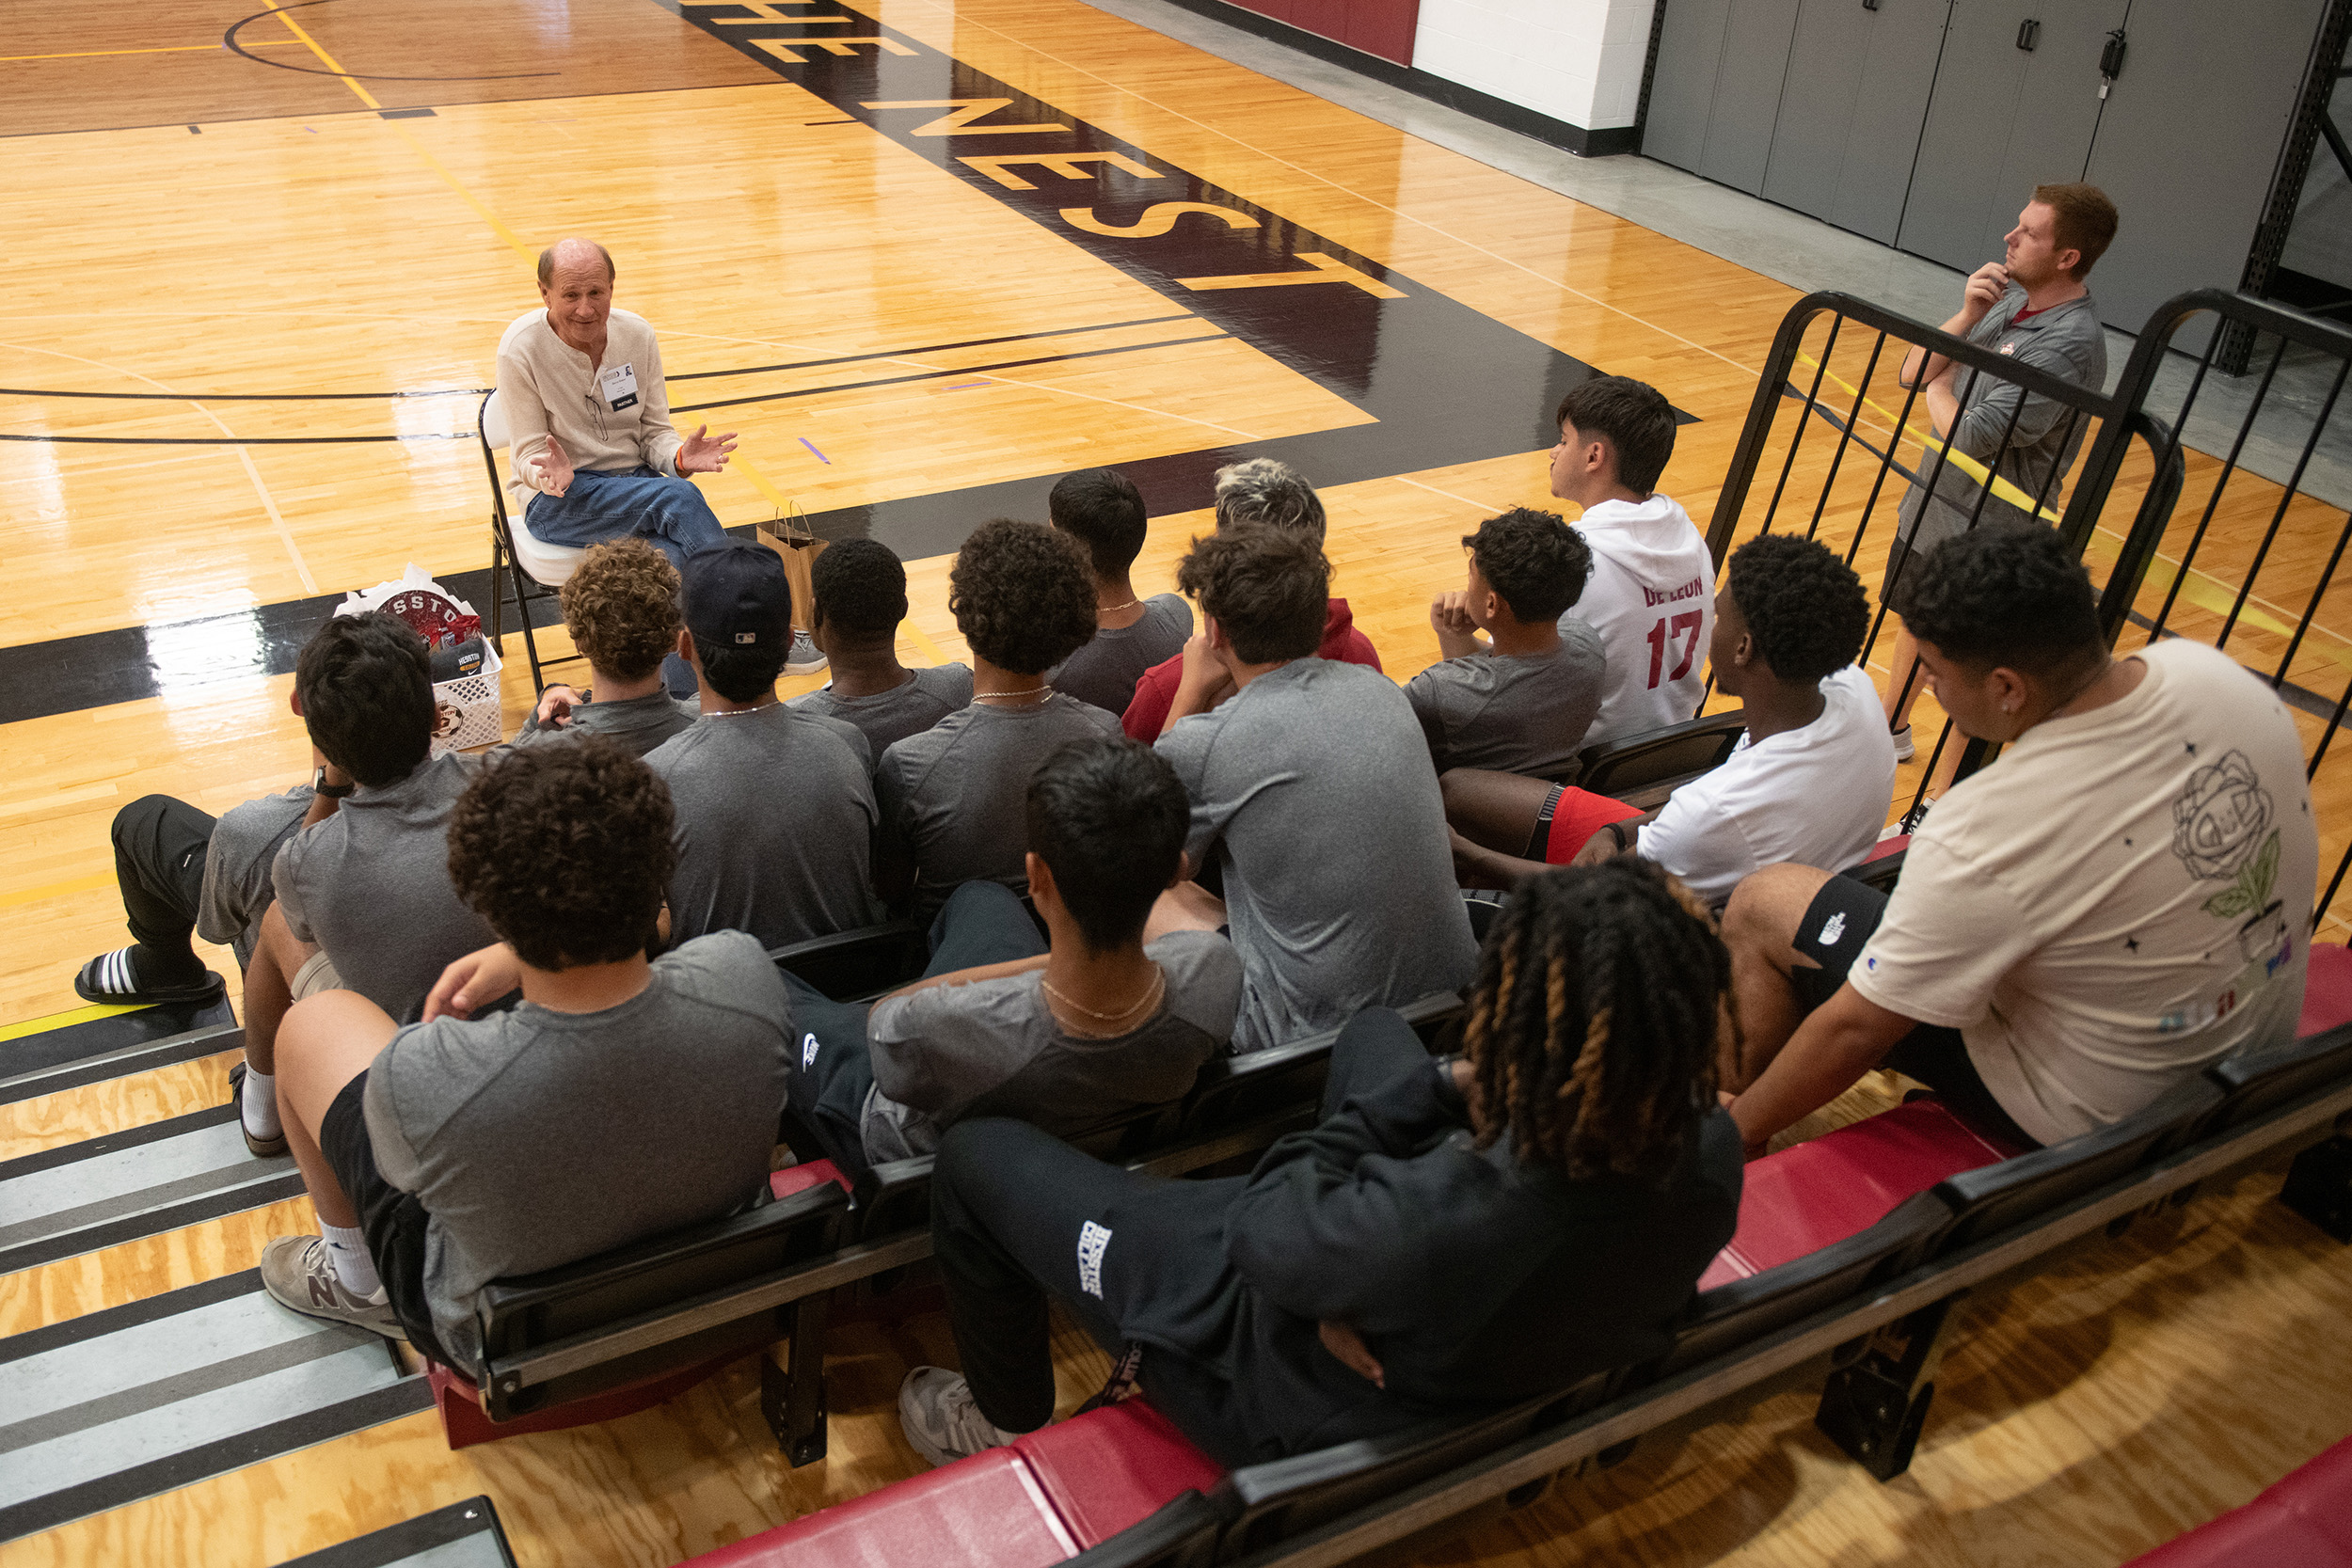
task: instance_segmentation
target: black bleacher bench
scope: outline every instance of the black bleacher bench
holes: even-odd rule
[[[1721,765],[1733,752],[1745,730],[1744,709],[1735,708],[1629,736],[1613,744],[1589,746],[1579,752],[1577,771],[1568,780],[1590,793],[1610,796],[1646,811],[1661,806],[1675,789]]]

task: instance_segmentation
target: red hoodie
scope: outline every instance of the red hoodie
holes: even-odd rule
[[[1143,673],[1121,721],[1127,735],[1149,745],[1162,734],[1181,681],[1184,657],[1180,654]],[[1378,672],[1383,666],[1369,638],[1353,627],[1351,610],[1346,599],[1329,599],[1322,643],[1315,657],[1363,665]]]

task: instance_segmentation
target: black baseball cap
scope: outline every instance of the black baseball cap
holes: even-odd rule
[[[686,559],[682,574],[681,615],[688,629],[699,640],[723,647],[787,648],[792,636],[790,589],[783,561],[772,549],[755,543],[732,540],[698,550]]]

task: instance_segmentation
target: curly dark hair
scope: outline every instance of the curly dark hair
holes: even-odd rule
[[[1946,539],[1907,564],[1892,605],[1913,635],[1950,658],[1981,672],[2002,667],[2049,679],[2096,660],[2104,646],[2089,574],[2054,530],[2027,522],[1982,522],[1967,532]]]
[[[1554,425],[1573,426],[1582,439],[1604,438],[1613,450],[1618,483],[1643,496],[1653,494],[1676,444],[1677,423],[1672,406],[1662,395],[1647,384],[1625,376],[1596,376],[1572,388],[1556,406]]]
[[[1086,548],[1096,578],[1110,580],[1127,574],[1148,537],[1145,504],[1135,483],[1117,469],[1102,467],[1068,474],[1056,483],[1049,497],[1049,518],[1054,526],[1076,538]]]
[[[1531,625],[1555,621],[1580,598],[1590,573],[1592,554],[1584,540],[1556,514],[1526,508],[1515,508],[1483,522],[1474,533],[1462,537],[1482,577],[1492,586],[1519,622]]]
[[[1732,597],[1763,659],[1781,681],[1810,685],[1856,661],[1868,626],[1869,609],[1860,578],[1831,550],[1814,541],[1787,533],[1756,536],[1730,554],[1727,578]]]
[[[1589,867],[1550,871],[1520,882],[1482,948],[1479,974],[1469,994],[1462,1045],[1474,1071],[1469,1097],[1478,1147],[1490,1147],[1507,1132],[1519,1161],[1552,1165],[1580,1180],[1612,1173],[1657,1180],[1670,1174],[1703,1115],[1714,1105],[1720,1028],[1727,1020],[1737,1042],[1728,954],[1706,911],[1689,891],[1650,863],[1628,856]]]
[[[1159,893],[1174,879],[1190,826],[1190,799],[1171,766],[1150,748],[1123,736],[1069,742],[1049,756],[1029,785],[1025,805],[1028,847],[1043,860],[1089,949],[1102,954],[1138,941]]]
[[[548,971],[628,958],[650,944],[676,857],[669,787],[643,761],[608,737],[591,733],[564,745],[523,748],[485,763],[453,808],[447,833],[449,873],[456,892],[528,965]]]
[[[892,640],[908,611],[905,571],[899,559],[888,546],[872,539],[852,539],[831,544],[818,553],[811,571],[815,621],[834,635],[845,634],[859,641]]]
[[[975,655],[1013,674],[1041,674],[1059,664],[1093,637],[1096,628],[1095,592],[1084,555],[1074,540],[1046,526],[1001,517],[982,524],[966,539],[949,574],[949,609]]]
[[[379,610],[332,617],[313,634],[298,655],[295,692],[310,737],[322,754],[362,786],[379,787],[400,782],[426,759],[437,722],[428,649],[421,634],[401,618]]]
[[[577,647],[595,668],[628,682],[652,674],[675,647],[681,622],[678,601],[680,575],[662,553],[644,538],[629,537],[593,545],[559,591],[565,624]]]
[[[1261,664],[1313,656],[1320,647],[1327,613],[1329,567],[1316,536],[1297,529],[1265,524],[1242,525],[1194,540],[1178,571],[1179,588],[1198,600],[1203,614],[1216,621],[1243,663]]]

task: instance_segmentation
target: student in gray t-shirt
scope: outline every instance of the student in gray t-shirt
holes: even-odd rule
[[[271,1240],[260,1262],[264,1288],[288,1309],[402,1338],[473,1377],[481,1376],[475,1299],[489,1282],[560,1266],[747,1208],[764,1187],[783,1095],[790,1023],[788,997],[755,939],[737,932],[704,937],[647,962],[672,853],[668,793],[643,762],[601,736],[529,749],[491,760],[460,803],[449,828],[449,857],[458,888],[503,941],[465,957],[439,980],[425,1022],[405,1026],[360,997],[331,991],[296,1005],[283,1024],[281,1078],[296,1155],[323,1232]],[[519,986],[522,1000],[508,1012],[475,1016]]]
[[[1048,499],[1051,525],[1075,538],[1087,550],[1096,595],[1096,635],[1048,675],[1056,689],[1118,716],[1125,712],[1141,673],[1178,654],[1193,631],[1190,607],[1178,595],[1167,593],[1140,602],[1131,580],[1132,565],[1148,536],[1144,502],[1133,483],[1118,470],[1104,467],[1072,473],[1057,483]]]
[[[288,1006],[313,989],[334,986],[356,992],[391,1018],[406,1022],[418,1018],[430,986],[449,962],[488,941],[486,926],[455,895],[447,868],[446,824],[477,763],[464,754],[429,755],[435,711],[426,645],[417,632],[393,615],[372,612],[331,618],[303,648],[295,674],[294,699],[322,764],[303,826],[280,848],[271,870],[276,901],[262,918],[246,979],[244,1062],[239,1089],[247,1148],[264,1157],[285,1152],[274,1087],[275,1035]]]
[[[825,687],[789,700],[794,710],[845,720],[864,733],[877,759],[894,742],[923,731],[972,701],[973,673],[960,662],[909,670],[897,658],[897,632],[908,610],[903,566],[889,546],[874,540],[850,540],[825,546],[812,568],[814,601],[812,638],[829,658],[832,677]]]
[[[945,1128],[970,1116],[1011,1116],[1064,1135],[1185,1095],[1202,1064],[1227,1043],[1240,995],[1240,966],[1229,942],[1212,931],[1176,930],[1146,945],[1144,928],[1160,893],[1181,875],[1189,805],[1171,769],[1149,750],[1121,736],[1073,742],[1056,751],[1025,792],[1026,875],[1050,947],[1009,888],[990,880],[965,882],[933,924],[933,956],[926,978],[866,1008],[825,999],[787,974],[801,1042],[794,1057],[790,1103],[831,1158],[848,1169],[932,1152]]]
[[[878,821],[866,736],[851,724],[779,704],[772,689],[791,648],[790,593],[782,560],[763,544],[732,541],[689,557],[684,576],[685,633],[679,642],[698,682],[704,716],[692,726],[647,756],[648,766],[668,784],[675,807],[677,863],[669,884],[672,942],[682,942],[714,930],[743,929],[771,947],[874,924],[882,912],[871,886],[871,848]]]
[[[1246,979],[1233,1049],[1249,1052],[1337,1026],[1364,1006],[1397,1005],[1470,983],[1477,952],[1454,871],[1439,787],[1430,768],[1398,766],[1424,745],[1411,708],[1395,686],[1375,671],[1311,657],[1320,641],[1329,570],[1316,541],[1303,534],[1254,527],[1197,541],[1178,579],[1199,601],[1207,629],[1186,651],[1184,674],[1157,750],[1172,764],[1194,802],[1188,850],[1196,866],[1216,854],[1223,870],[1223,903],[1188,882],[1174,891],[1196,926],[1228,925]],[[1207,705],[1228,678],[1238,691],[1213,710]]]
[[[632,537],[592,545],[560,590],[566,627],[590,666],[590,692],[561,684],[548,686],[514,742],[519,746],[567,734],[601,733],[639,755],[646,754],[689,726],[698,715],[693,705],[671,698],[663,684],[662,660],[675,648],[679,628],[679,575],[665,556],[644,538]]]
[[[1577,770],[1576,754],[1605,696],[1605,653],[1597,634],[1581,621],[1561,619],[1581,594],[1591,566],[1591,553],[1580,535],[1554,514],[1518,507],[1487,520],[1463,541],[1470,555],[1467,589],[1442,594],[1433,602],[1430,617],[1443,657],[1409,681],[1404,691],[1422,728],[1437,772],[1465,767],[1569,781]]]
[[[1049,688],[1043,674],[1094,633],[1090,579],[1074,542],[1041,525],[1000,519],[982,524],[966,539],[950,575],[950,606],[975,658],[975,700],[927,731],[896,742],[883,752],[874,778],[884,834],[880,886],[895,904],[911,894],[914,911],[926,919],[937,911],[961,882],[984,878],[1025,891],[1023,812],[1028,784],[1043,760],[1066,741],[1120,733],[1118,718]]]

